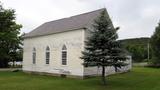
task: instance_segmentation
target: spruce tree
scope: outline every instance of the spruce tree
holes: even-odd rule
[[[158,25],[155,29],[155,31],[151,38],[151,44],[152,52],[153,56],[152,54],[152,60],[151,60],[153,65],[157,67],[160,67],[160,21]]]
[[[94,30],[90,31],[91,36],[87,38],[87,41],[85,43],[85,51],[82,52],[83,56],[80,58],[85,60],[84,61],[83,65],[86,67],[93,66],[97,66],[102,68],[102,80],[103,84],[106,84],[105,77],[105,67],[110,66],[114,66],[116,71],[118,70],[117,68],[125,65],[124,61],[126,60],[126,57],[125,57],[122,49],[121,48],[120,43],[116,40],[118,37],[117,33],[116,33],[119,28],[114,28],[110,19],[107,14],[107,12],[105,9],[97,19],[95,19],[93,26],[92,24],[93,29]]]

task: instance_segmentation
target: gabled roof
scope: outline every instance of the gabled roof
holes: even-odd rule
[[[34,37],[47,35],[57,33],[68,31],[73,30],[81,29],[86,28],[86,27],[91,25],[93,22],[100,14],[103,10],[107,10],[104,8],[102,9],[101,9],[94,11],[78,15],[67,18],[57,20],[53,21],[47,22],[41,25],[32,31],[26,34],[25,34],[24,38]]]

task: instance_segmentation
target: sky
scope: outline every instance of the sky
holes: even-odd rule
[[[120,30],[118,31],[119,39],[135,38],[144,37],[150,37],[153,33],[155,30],[155,28],[160,20],[160,0],[0,0],[3,4],[4,8],[10,8],[15,9],[16,13],[16,19],[17,23],[22,24],[23,28],[21,29],[21,33],[25,32],[26,33],[27,33],[44,23],[46,22],[55,20],[72,16],[92,11],[102,8],[106,8],[115,27],[120,27]]]

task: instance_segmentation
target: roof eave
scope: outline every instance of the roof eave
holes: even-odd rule
[[[60,33],[68,32],[78,30],[82,29],[86,29],[86,27],[82,27],[82,28],[73,29],[61,32],[52,33],[40,35],[28,36],[24,36],[23,39],[32,38],[44,36],[55,34]]]

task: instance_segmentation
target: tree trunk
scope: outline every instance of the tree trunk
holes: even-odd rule
[[[115,69],[115,72],[118,72],[118,68],[115,66],[114,65]]]
[[[106,84],[105,75],[105,66],[102,66],[102,81],[104,85]]]

